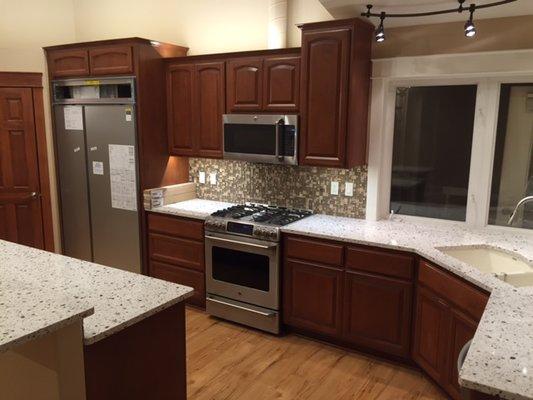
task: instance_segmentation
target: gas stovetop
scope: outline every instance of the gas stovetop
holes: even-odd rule
[[[206,230],[211,231],[223,232],[240,235],[256,237],[269,240],[279,240],[279,229],[280,227],[302,219],[312,214],[310,210],[293,209],[281,207],[250,203],[234,206],[214,212],[211,216],[206,219]]]

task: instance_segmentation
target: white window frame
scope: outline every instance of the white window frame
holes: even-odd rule
[[[532,230],[512,227],[505,227],[488,224],[493,166],[496,138],[501,84],[533,82],[533,50],[518,50],[514,51],[487,52],[411,57],[403,57],[387,59],[373,60],[372,93],[370,109],[368,170],[366,220],[378,220],[388,218],[389,214],[396,93],[398,87],[450,85],[477,85],[476,99],[466,216],[465,225],[479,228],[483,227],[532,233]],[[413,221],[433,221],[457,223],[457,221],[402,215],[401,219]]]

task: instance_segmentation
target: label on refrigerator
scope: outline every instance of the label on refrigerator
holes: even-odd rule
[[[98,161],[94,161],[92,162],[92,166],[93,174],[96,175],[104,175],[104,166],[103,162]]]
[[[82,106],[64,106],[64,121],[66,130],[84,130],[83,119],[83,110]]]
[[[127,122],[131,122],[132,120],[132,108],[130,107],[126,107],[125,110],[125,121]]]
[[[136,175],[135,154],[135,150],[134,146],[126,145],[115,145],[109,144],[109,151],[111,200],[111,204],[113,208],[133,211],[137,211]]]

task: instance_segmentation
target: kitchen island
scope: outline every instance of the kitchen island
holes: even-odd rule
[[[54,368],[48,363],[46,373],[53,377],[47,386],[52,394],[48,398],[72,398],[69,393],[79,393],[79,388],[69,387],[69,380],[59,375],[69,371],[80,382],[85,381],[85,394],[87,399],[107,399],[186,398],[185,359],[185,326],[183,301],[193,294],[191,288],[112,268],[70,258],[0,240],[0,368],[9,369],[8,362],[13,360],[14,354],[38,363],[42,359],[30,357],[28,350],[47,342],[53,334],[58,356],[49,356],[61,367],[62,355],[75,352],[76,342],[81,349],[77,360],[68,360],[71,366],[82,365],[84,370],[75,374],[68,368]],[[25,390],[0,381],[0,397],[5,398],[5,391]],[[69,347],[62,346],[58,339],[68,334]],[[17,380],[29,387],[29,380]],[[32,352],[38,356],[43,353],[38,349]],[[28,368],[23,367],[19,370],[26,373]]]

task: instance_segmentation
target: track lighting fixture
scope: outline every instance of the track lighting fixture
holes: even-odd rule
[[[385,41],[386,38],[384,29],[383,22],[385,18],[385,12],[382,12],[381,15],[380,20],[380,24],[376,30],[375,33],[375,38],[377,42],[381,42]]]
[[[385,18],[410,17],[417,17],[430,16],[454,13],[461,13],[464,11],[469,10],[470,16],[464,27],[465,36],[470,38],[476,36],[476,29],[473,20],[473,15],[476,10],[503,5],[515,2],[516,0],[502,0],[480,5],[472,4],[469,5],[468,9],[464,6],[465,0],[458,0],[459,6],[455,8],[434,11],[400,14],[389,14],[384,12],[376,13],[372,12],[373,5],[367,5],[367,11],[360,15],[368,18],[375,17],[380,17],[380,23],[375,32],[375,38],[377,42],[381,42],[385,41],[386,35],[385,37],[384,22]]]
[[[469,9],[470,15],[469,19],[466,21],[464,29],[466,38],[467,37],[474,37],[476,34],[476,30],[475,26],[473,22],[473,15],[476,8],[475,4],[471,4]]]

